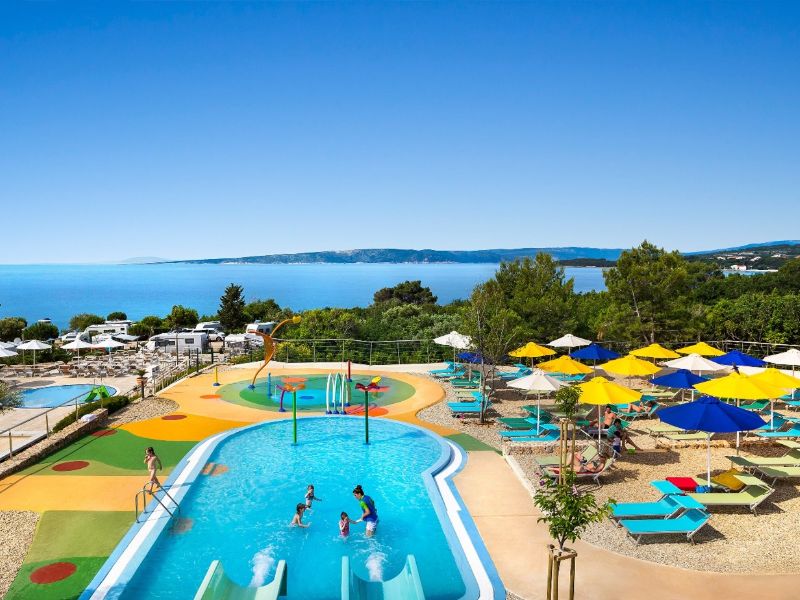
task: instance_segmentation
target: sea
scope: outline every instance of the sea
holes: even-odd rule
[[[247,300],[272,298],[282,306],[297,310],[326,307],[352,307],[369,305],[376,290],[408,280],[421,280],[423,285],[430,287],[441,303],[468,297],[475,285],[490,278],[499,266],[495,264],[291,264],[275,265],[162,263],[158,264],[94,265],[0,265],[0,317],[21,316],[30,322],[49,317],[59,328],[66,329],[71,316],[80,313],[92,313],[104,316],[113,311],[123,311],[133,320],[149,315],[165,316],[176,303],[196,309],[200,315],[216,313],[219,299],[228,283],[243,285]],[[565,268],[567,277],[573,278],[575,290],[581,292],[605,289],[601,268],[588,267],[574,268]]]

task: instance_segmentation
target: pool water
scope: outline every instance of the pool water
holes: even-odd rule
[[[272,377],[270,381],[266,378],[258,378],[254,389],[250,389],[250,381],[241,381],[220,387],[217,393],[226,401],[269,410],[279,410],[282,390],[288,382],[296,386],[298,379],[303,379],[303,388],[297,392],[297,410],[325,411],[325,401],[328,382],[328,376],[324,374],[310,375],[306,374],[292,375]],[[394,378],[382,377],[378,385],[384,390],[369,395],[370,405],[383,406],[404,400],[414,395],[414,386]],[[363,393],[354,388],[357,383],[369,384],[374,375],[354,375],[349,385],[352,403],[359,408],[363,405],[364,398]],[[292,393],[286,392],[283,399],[284,408],[290,412],[292,405]]]
[[[259,585],[272,579],[277,560],[288,561],[288,599],[340,599],[341,556],[349,555],[352,568],[362,577],[378,580],[391,578],[401,570],[407,554],[415,555],[426,597],[441,600],[462,597],[467,591],[421,475],[443,456],[442,444],[429,433],[381,418],[370,421],[370,445],[364,445],[364,422],[360,417],[319,417],[298,420],[299,445],[291,445],[292,421],[272,422],[243,431],[221,442],[208,461],[226,466],[228,470],[217,476],[199,475],[182,502],[180,517],[191,521],[189,530],[179,533],[165,529],[122,594],[123,598],[192,599],[212,560],[220,559],[227,574],[239,584]],[[345,540],[339,536],[338,523],[342,510],[355,520],[362,514],[351,490],[359,483],[373,499],[381,522],[373,539],[364,537],[364,523],[351,525],[351,536]],[[303,502],[307,484],[314,483],[317,497],[322,498],[303,519],[311,525],[306,529],[289,527],[297,503]]]
[[[78,402],[81,403],[85,402],[90,391],[98,386],[90,384],[69,384],[71,385],[50,386],[46,387],[26,389],[22,391],[21,396],[23,408],[53,408],[61,405],[80,396]],[[111,396],[116,393],[116,389],[109,386],[105,386]]]

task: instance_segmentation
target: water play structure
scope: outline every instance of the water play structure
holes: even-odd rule
[[[328,374],[326,386],[325,399],[325,410],[326,414],[346,414],[345,407],[350,407],[350,393],[349,378],[343,373],[335,372]]]
[[[261,331],[252,331],[251,333],[262,338],[264,345],[264,364],[255,372],[249,389],[254,389],[258,374],[266,367],[273,357],[275,353],[275,343],[272,336],[282,327],[288,323],[300,323],[301,319],[300,315],[296,315],[291,318],[283,320],[274,327],[270,333],[266,333]]]

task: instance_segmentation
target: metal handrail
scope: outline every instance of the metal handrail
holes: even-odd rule
[[[161,506],[170,516],[171,518],[180,513],[180,506],[176,500],[171,496],[163,486],[159,485],[155,491],[152,490],[152,484],[149,491],[147,488],[149,484],[145,484],[141,490],[135,494],[135,512],[136,522],[139,523],[139,517],[146,512],[147,505],[146,496],[149,493]],[[165,497],[169,498],[174,505],[174,512],[167,507],[157,495],[158,491],[162,491]],[[139,501],[140,495],[142,498],[142,511],[139,510]]]

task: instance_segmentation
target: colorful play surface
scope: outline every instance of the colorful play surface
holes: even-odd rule
[[[87,401],[92,390],[99,386],[89,384],[71,384],[67,385],[50,386],[38,388],[32,388],[23,390],[21,394],[23,408],[51,408],[59,406],[67,402],[76,400],[80,403]],[[108,386],[104,386],[110,396],[116,393],[115,388]]]
[[[345,403],[363,406],[365,392],[355,389],[357,384],[369,385],[375,376],[353,375],[350,381],[345,381],[342,389],[342,380],[330,381],[328,375],[312,374],[293,374],[289,375],[271,376],[257,379],[255,386],[251,388],[251,380],[245,380],[232,383],[219,387],[216,393],[225,401],[251,407],[274,411],[280,410],[282,396],[284,410],[291,411],[293,398],[292,387],[302,387],[296,391],[297,411],[326,411],[326,398],[332,407],[334,391],[336,396],[337,411],[344,388]],[[369,394],[370,405],[385,406],[408,399],[414,394],[414,386],[398,379],[382,376],[377,384],[377,389]]]

